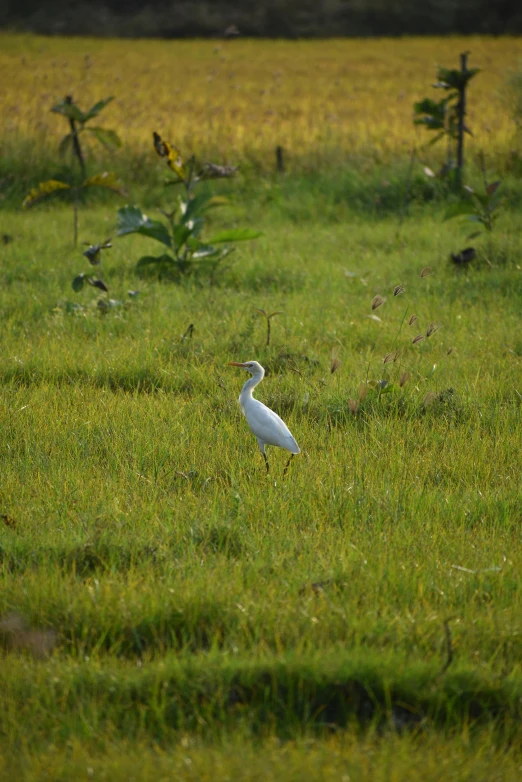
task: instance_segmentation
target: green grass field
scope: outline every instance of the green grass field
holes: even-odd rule
[[[258,180],[241,177],[228,188],[233,204],[212,218],[214,228],[244,226],[262,229],[263,237],[239,247],[232,264],[210,283],[204,275],[177,283],[136,275],[135,262],[155,244],[142,237],[115,238],[103,262],[107,296],[89,287],[75,294],[70,281],[89,264],[71,244],[72,217],[68,206],[42,206],[23,213],[10,198],[0,215],[0,303],[3,348],[0,354],[0,780],[283,780],[516,782],[522,776],[522,547],[521,413],[522,405],[522,249],[519,182],[512,176],[503,184],[506,198],[492,237],[474,240],[479,256],[467,269],[451,263],[449,254],[466,246],[466,229],[455,220],[445,222],[441,194],[428,203],[420,190],[406,212],[401,203],[404,184],[399,169],[347,186],[346,173]],[[246,375],[226,362],[258,359],[268,372],[256,395],[286,419],[302,450],[282,481],[286,454],[269,449],[270,478],[236,400]],[[117,201],[85,204],[80,213],[80,243],[115,236]],[[131,184],[132,202],[147,203],[152,216],[157,193]],[[270,346],[260,309],[283,312],[273,319]],[[103,314],[96,302],[109,297],[125,303]],[[347,203],[342,193],[360,188],[361,200]],[[376,294],[386,301],[372,311]]]
[[[3,214],[1,228],[15,239],[2,250],[1,512],[13,519],[2,525],[0,614],[22,616],[28,628],[3,632],[5,652],[0,672],[5,704],[0,715],[5,779],[71,779],[72,769],[111,779],[193,778],[354,779],[416,778],[420,768],[427,779],[516,779],[520,772],[521,624],[521,340],[519,322],[522,282],[517,214],[504,213],[487,260],[464,273],[446,260],[461,238],[456,224],[441,222],[438,212],[406,220],[398,241],[396,218],[292,225],[271,211],[251,215],[265,236],[247,247],[212,288],[203,282],[175,285],[137,278],[132,265],[149,240],[116,239],[105,270],[111,295],[124,298],[129,287],[141,291],[125,308],[100,316],[93,289],[75,295],[70,280],[83,265],[79,251],[70,250],[67,211],[55,210]],[[244,376],[225,363],[256,357],[270,372],[257,394],[287,420],[303,450],[282,482],[283,453],[272,449],[270,480],[236,401]],[[350,406],[366,380],[396,379],[406,372],[411,375],[401,390],[379,397],[371,390],[353,415]],[[82,240],[111,232],[112,210],[91,208],[83,214]],[[271,346],[256,307],[285,311],[273,321]],[[414,346],[411,339],[433,322],[441,329]],[[383,364],[383,356],[400,347],[398,363]],[[372,314],[371,301],[377,292],[388,300]],[[333,355],[342,362],[335,374],[329,372]],[[224,225],[245,214],[229,210]],[[54,641],[52,657],[38,659]],[[181,338],[193,322],[193,338]]]

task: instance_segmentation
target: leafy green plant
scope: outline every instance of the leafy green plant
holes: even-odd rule
[[[483,232],[491,234],[499,214],[499,209],[502,204],[501,195],[499,191],[501,180],[489,183],[487,179],[484,154],[481,152],[478,157],[483,179],[483,192],[479,192],[468,186],[463,187],[465,198],[450,206],[446,212],[444,219],[447,220],[456,217],[465,217],[467,221],[475,224],[478,230],[473,231],[467,238],[472,239],[480,236]]]
[[[50,110],[65,117],[69,121],[70,132],[63,137],[59,146],[60,155],[64,155],[71,149],[76,158],[84,177],[86,177],[85,157],[80,138],[83,133],[87,132],[106,148],[121,147],[121,140],[115,131],[96,126],[88,126],[89,122],[100,114],[100,113],[114,98],[110,97],[100,101],[93,105],[87,112],[83,112],[69,95],[62,100]]]
[[[255,239],[261,235],[260,231],[244,228],[219,231],[208,239],[202,236],[207,213],[211,209],[229,202],[226,198],[214,195],[208,191],[194,194],[195,187],[204,180],[233,176],[238,169],[209,163],[199,168],[194,157],[185,161],[178,149],[162,139],[154,132],[154,148],[160,157],[165,158],[168,166],[176,174],[176,179],[168,181],[166,185],[182,185],[185,194],[180,196],[177,205],[170,211],[160,210],[166,222],[150,219],[139,207],[128,205],[118,210],[118,236],[137,234],[156,240],[167,249],[160,254],[142,256],[137,263],[137,269],[154,266],[161,272],[176,276],[188,275],[203,265],[210,271],[211,281],[222,261],[234,251],[227,243]]]
[[[447,142],[447,165],[444,172],[456,169],[458,182],[461,178],[461,174],[464,163],[464,133],[472,134],[470,130],[465,124],[466,106],[466,90],[470,80],[481,70],[477,68],[468,69],[467,64],[467,53],[462,53],[461,58],[461,69],[450,69],[440,66],[437,73],[437,81],[433,86],[446,92],[446,96],[438,101],[430,98],[426,98],[414,104],[414,124],[422,126],[436,134],[428,144],[432,145],[444,138]],[[453,151],[454,143],[456,147],[456,163],[454,162]]]
[[[69,95],[62,101],[51,109],[52,112],[61,114],[69,120],[70,132],[60,141],[59,152],[63,155],[68,149],[72,150],[80,168],[81,176],[80,182],[72,173],[67,182],[60,179],[52,179],[41,182],[28,193],[23,202],[23,208],[30,208],[48,197],[56,195],[72,197],[73,209],[73,245],[77,247],[78,237],[78,211],[80,194],[94,187],[100,187],[124,196],[123,185],[113,172],[105,172],[87,177],[86,172],[85,156],[80,140],[80,135],[86,131],[90,132],[97,140],[106,146],[120,146],[121,142],[115,131],[109,130],[99,127],[86,127],[87,123],[99,114],[102,110],[113,98],[109,98],[98,102],[85,113],[73,102]]]
[[[83,290],[86,285],[91,287],[108,295],[109,289],[102,277],[102,259],[104,252],[112,247],[111,239],[110,238],[98,244],[92,244],[83,252],[83,256],[87,258],[91,266],[97,269],[97,275],[92,272],[83,272],[75,276],[72,281],[72,288],[77,293]],[[113,299],[106,295],[98,299],[96,303],[98,310],[104,314],[116,308],[122,307],[126,304],[123,300]],[[128,295],[133,298],[137,295],[137,291],[128,291]]]
[[[497,181],[486,186],[484,192],[480,193],[466,185],[463,190],[468,194],[468,198],[450,206],[446,212],[444,219],[446,220],[458,217],[465,217],[467,221],[477,224],[478,229],[467,236],[468,240],[479,236],[484,232],[491,233],[498,218],[498,210],[502,203],[500,198],[499,189],[501,182]]]
[[[98,267],[100,276],[96,277],[91,274],[81,273],[74,278],[72,282],[73,291],[77,292],[81,291],[86,283],[104,292],[108,292],[108,288],[101,277],[101,263],[103,251],[112,247],[111,240],[107,239],[102,243],[89,246],[83,254],[89,261],[92,266]]]

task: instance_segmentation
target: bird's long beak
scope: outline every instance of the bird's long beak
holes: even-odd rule
[[[245,363],[237,362],[228,362],[229,367],[230,366],[234,366],[243,368],[247,367]]]

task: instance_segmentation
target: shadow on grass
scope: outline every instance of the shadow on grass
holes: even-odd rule
[[[150,369],[139,367],[133,369],[113,371],[105,370],[90,372],[84,369],[76,368],[42,370],[27,366],[9,368],[3,372],[1,380],[4,385],[10,384],[27,388],[49,384],[59,386],[84,386],[125,392],[150,394],[160,390],[181,395],[190,395],[196,391],[196,384],[188,378],[181,379],[172,375],[160,374]]]
[[[44,546],[36,547],[23,539],[15,542],[10,548],[0,546],[0,567],[11,573],[21,573],[40,568],[46,569],[53,566],[66,573],[83,578],[110,573],[126,573],[133,568],[164,567],[187,553],[187,540],[175,541],[160,548],[152,545],[123,545],[107,541],[94,541],[75,546]],[[248,555],[250,549],[242,532],[224,523],[207,524],[191,528],[188,545],[194,547],[203,555],[220,555],[234,559]]]
[[[420,729],[425,725],[445,731],[454,729],[487,727],[496,729],[498,741],[516,741],[520,711],[520,688],[508,681],[488,682],[484,676],[472,671],[448,672],[440,679],[432,667],[416,665],[406,672],[388,662],[383,665],[378,656],[368,660],[300,660],[292,662],[282,659],[260,663],[239,660],[209,663],[201,659],[174,665],[168,663],[161,668],[145,666],[117,676],[110,671],[77,667],[72,677],[46,678],[45,688],[28,690],[24,679],[10,683],[10,697],[17,697],[39,726],[40,736],[50,731],[65,741],[74,736],[76,729],[73,717],[81,702],[83,714],[96,713],[100,730],[106,722],[116,734],[132,737],[145,730],[150,739],[159,742],[172,738],[172,731],[212,734],[215,730],[248,724],[250,734],[259,737],[268,734],[290,739],[305,731],[322,734],[349,727],[353,729],[373,727],[380,731]],[[60,703],[60,710],[49,711],[49,703]]]
[[[193,542],[203,553],[218,554],[222,554],[233,559],[236,559],[249,553],[249,547],[245,539],[245,535],[242,535],[239,530],[233,528],[223,523],[204,526],[192,529],[192,538]]]
[[[154,546],[131,547],[108,543],[87,543],[76,547],[35,547],[27,545],[17,546],[10,550],[0,546],[0,566],[12,573],[22,573],[33,569],[56,566],[64,572],[83,578],[96,574],[112,572],[125,572],[138,565],[157,564],[164,558]]]

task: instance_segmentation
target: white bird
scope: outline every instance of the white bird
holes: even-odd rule
[[[269,465],[265,450],[266,445],[277,446],[289,451],[291,455],[284,469],[283,476],[285,475],[291,460],[295,454],[300,454],[300,449],[295,439],[282,419],[273,411],[261,402],[253,398],[252,391],[263,379],[265,372],[264,368],[256,361],[249,361],[244,363],[234,362],[229,362],[230,366],[240,367],[251,373],[252,377],[245,382],[239,397],[239,403],[251,429],[257,440],[259,448],[264,458],[267,472],[269,472]]]

